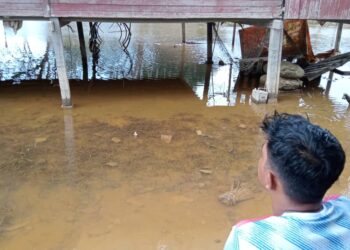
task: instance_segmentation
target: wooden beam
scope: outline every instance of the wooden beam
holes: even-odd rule
[[[71,94],[70,90],[69,81],[67,75],[66,66],[64,56],[64,51],[62,35],[60,26],[60,22],[58,18],[53,18],[51,19],[52,37],[52,42],[54,49],[56,61],[58,78],[59,80],[59,84],[61,92],[62,106],[64,108],[71,108],[72,106]]]
[[[282,55],[283,31],[283,20],[273,20],[272,25],[270,31],[270,35],[268,55],[268,61],[267,74],[266,87],[269,94],[269,100],[276,100],[278,94],[280,74],[280,70]]]

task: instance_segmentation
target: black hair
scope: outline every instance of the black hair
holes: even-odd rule
[[[285,194],[294,201],[302,204],[315,203],[320,202],[323,198],[326,192],[333,184],[337,180],[344,168],[346,157],[343,149],[336,137],[327,130],[313,124],[307,119],[299,115],[293,115],[285,113],[280,114],[275,111],[275,114],[264,118],[261,127],[267,137],[267,145],[268,159],[272,169],[276,171],[281,180]]]

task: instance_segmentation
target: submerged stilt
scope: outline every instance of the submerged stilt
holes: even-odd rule
[[[52,43],[54,48],[56,60],[58,79],[61,93],[62,105],[63,108],[71,108],[72,106],[71,94],[70,89],[69,82],[66,69],[66,65],[64,57],[64,51],[62,35],[60,26],[60,22],[58,18],[52,18],[51,20],[52,34]]]
[[[210,64],[208,64],[206,68],[205,77],[204,87],[203,92],[203,101],[205,104],[206,105],[208,101],[209,90],[211,74],[212,69],[212,65]]]
[[[82,22],[77,22],[77,27],[79,40],[81,56],[83,72],[83,80],[86,81],[88,80],[88,66],[86,50],[84,34]]]
[[[213,27],[214,23],[207,23],[207,64],[213,64],[213,59],[212,61],[213,53]]]
[[[232,44],[232,50],[233,50],[235,45],[236,31],[236,23],[234,23],[233,28]]]
[[[339,23],[337,29],[335,44],[334,48],[336,52],[339,52],[339,50],[341,39],[343,27],[343,23]]]
[[[186,30],[185,23],[182,23],[182,43],[186,43]]]
[[[335,52],[341,52],[339,51],[341,39],[343,26],[343,23],[339,23],[337,29],[336,35],[334,48]],[[328,81],[327,79],[327,84],[325,92],[326,97],[327,96],[329,96],[329,94],[332,84],[334,76],[334,72],[332,70],[329,74]]]
[[[283,20],[273,20],[270,29],[270,35],[268,55],[267,78],[266,82],[266,86],[269,96],[269,100],[277,100],[279,85],[280,74],[280,70],[282,55],[283,31]]]

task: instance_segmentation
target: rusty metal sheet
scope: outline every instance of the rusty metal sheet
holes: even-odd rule
[[[316,60],[312,49],[309,31],[307,21],[301,20],[290,20],[284,22],[284,34],[282,54],[283,58],[292,57],[305,57],[308,61],[312,62]],[[250,58],[265,57],[268,55],[269,35],[269,31],[267,28],[252,26],[241,30],[240,31],[241,46],[242,58]]]

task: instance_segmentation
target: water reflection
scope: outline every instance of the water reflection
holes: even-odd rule
[[[76,168],[76,155],[75,146],[74,127],[74,123],[73,119],[72,112],[71,110],[64,110],[64,133],[65,151],[65,155],[67,163],[67,171],[74,172]]]
[[[206,24],[196,23],[186,25],[187,43],[181,44],[181,24],[140,24],[134,23],[130,26],[132,35],[127,54],[118,39],[126,33],[121,30],[117,24],[104,23],[99,26],[98,32],[101,39],[99,58],[98,63],[94,58],[93,53],[87,50],[88,78],[92,80],[127,79],[184,79],[197,95],[201,99],[209,106],[233,106],[244,103],[250,104],[249,93],[252,87],[257,85],[256,79],[242,78],[238,75],[239,71],[237,64],[240,53],[239,35],[235,35],[235,47],[231,52],[220,47],[230,48],[232,44],[232,24],[226,24],[219,29],[220,43],[214,46],[214,64],[209,75],[206,64]],[[25,80],[42,79],[56,79],[56,67],[50,42],[47,22],[24,21],[22,27],[16,34],[10,29],[5,29],[0,24],[0,81],[11,81],[18,84]],[[84,72],[81,58],[79,38],[76,26],[72,24],[62,27],[64,40],[69,79],[84,79]],[[349,76],[331,75],[325,74],[321,79],[320,87],[325,89],[325,95],[330,98],[337,109],[347,108],[347,102],[341,99],[344,92],[350,93]],[[330,24],[322,27],[318,25],[310,25],[310,30],[313,46],[315,53],[333,48],[336,26]],[[345,24],[340,47],[341,52],[350,51],[350,45],[344,41],[350,38],[350,31],[349,26]],[[88,44],[90,27],[88,23],[83,23],[86,46]],[[346,64],[340,70],[350,71],[350,64]],[[220,60],[227,64],[221,67],[217,65]]]

